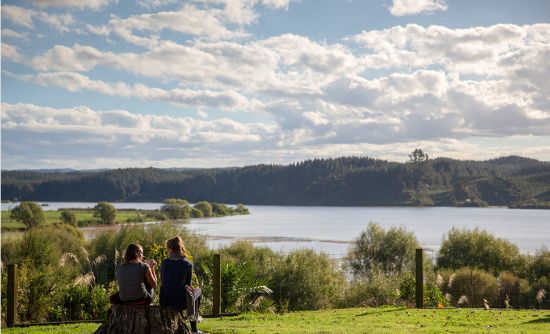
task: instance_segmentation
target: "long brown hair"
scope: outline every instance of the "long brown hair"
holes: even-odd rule
[[[183,240],[178,236],[175,237],[167,240],[166,244],[168,249],[170,250],[172,254],[178,254],[185,257],[188,257],[188,253],[184,244]]]
[[[138,251],[139,251],[143,252],[143,248],[138,244],[129,244],[126,249],[124,256],[124,261],[127,262],[133,261],[139,258]]]

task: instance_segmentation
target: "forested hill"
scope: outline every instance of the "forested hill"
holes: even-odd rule
[[[192,202],[206,200],[211,202],[286,205],[343,205],[365,206],[388,205],[442,205],[473,206],[496,205],[539,207],[550,207],[550,163],[514,156],[484,161],[462,161],[443,158],[415,162],[399,163],[364,157],[345,157],[333,159],[316,159],[288,165],[258,165],[239,168],[199,169],[179,169],[134,168],[91,171],[2,171],[2,200],[73,201],[151,201],[156,202],[173,197],[186,199]]]

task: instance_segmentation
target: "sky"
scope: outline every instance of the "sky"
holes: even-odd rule
[[[1,142],[1,169],[16,169],[158,167],[224,167],[269,163],[284,164],[308,159],[347,156],[366,156],[404,162],[415,148],[421,148],[432,157],[483,160],[514,154],[550,162],[550,1],[540,0],[184,0],[58,0],[2,1],[1,7]]]

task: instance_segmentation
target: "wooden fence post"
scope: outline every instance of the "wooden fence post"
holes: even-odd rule
[[[213,281],[213,307],[212,314],[216,316],[221,314],[221,254],[214,254],[214,258]]]
[[[13,327],[17,322],[17,294],[18,286],[17,277],[18,277],[16,264],[8,264],[7,291],[7,308],[6,321],[7,327]]]
[[[416,251],[416,289],[415,293],[416,297],[416,308],[424,308],[424,286],[423,263],[423,248],[417,248]]]

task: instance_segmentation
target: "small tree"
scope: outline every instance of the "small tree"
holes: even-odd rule
[[[105,202],[99,202],[94,208],[94,218],[99,218],[100,222],[103,224],[108,224],[110,225],[115,223],[116,215],[116,208],[111,203]]]
[[[23,201],[17,206],[11,210],[10,218],[22,223],[29,229],[45,222],[45,217],[42,208],[37,203],[29,201]]]
[[[65,210],[61,210],[60,217],[60,219],[62,223],[69,224],[75,226],[77,225],[77,218],[74,212],[67,210],[63,209]]]
[[[164,204],[161,208],[161,212],[163,212],[168,218],[173,219],[183,219],[190,218],[191,214],[191,207],[186,200],[174,198],[164,200]]]
[[[423,162],[429,160],[429,157],[427,153],[426,153],[421,149],[415,149],[409,156],[409,162],[412,163],[416,163]]]
[[[418,242],[414,234],[400,227],[391,228],[386,231],[376,223],[369,223],[367,230],[363,231],[359,237],[353,243],[346,259],[346,263],[352,270],[355,275],[371,278],[374,273],[379,271],[387,275],[393,275],[400,274],[414,265],[415,252]]]

